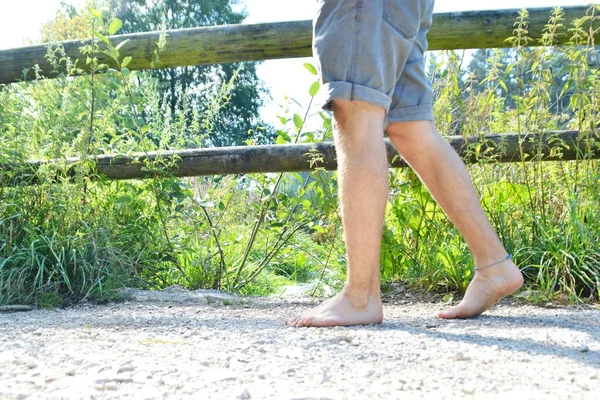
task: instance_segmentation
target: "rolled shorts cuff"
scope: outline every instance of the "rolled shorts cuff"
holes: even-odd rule
[[[387,117],[388,122],[402,122],[411,121],[430,120],[430,121],[434,120],[433,113],[433,104],[423,104],[421,105],[413,106],[394,109],[388,112]]]
[[[386,112],[388,111],[392,101],[391,97],[375,89],[365,86],[353,83],[341,81],[326,82],[323,87],[325,93],[325,102],[322,109],[331,110],[331,100],[362,101],[383,108]]]

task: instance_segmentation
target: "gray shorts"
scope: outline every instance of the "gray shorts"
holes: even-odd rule
[[[313,53],[316,57],[326,96],[325,109],[331,109],[331,101],[337,99],[364,101],[386,109],[388,122],[422,120],[433,120],[432,106],[433,96],[431,84],[425,73],[424,53],[427,48],[427,33],[431,25],[434,0],[318,0],[318,10],[314,23]]]

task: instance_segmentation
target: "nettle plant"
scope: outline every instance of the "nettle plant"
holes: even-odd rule
[[[542,162],[542,146],[529,155],[521,149],[521,156],[528,161],[500,164],[493,161],[498,153],[482,153],[480,144],[473,145],[466,157],[477,156],[478,163],[469,167],[484,207],[504,243],[526,276],[529,287],[525,293],[530,299],[544,301],[557,294],[571,300],[600,297],[600,245],[599,204],[600,180],[598,161],[591,158],[592,151],[600,146],[597,130],[598,118],[598,57],[594,39],[598,17],[596,8],[591,6],[586,16],[574,21],[572,27],[565,27],[563,11],[558,7],[552,12],[537,48],[526,47],[534,44],[527,31],[528,13],[524,9],[515,24],[514,36],[507,39],[514,47],[506,51],[492,50],[487,61],[485,78],[478,82],[474,73],[462,69],[462,56],[452,50],[433,64],[436,124],[443,134],[481,137],[488,133],[512,132],[521,134],[538,133],[546,135],[551,154],[560,155],[567,145],[551,133],[560,129],[578,130],[585,149],[576,161]],[[398,171],[393,182],[391,204],[386,222],[382,263],[384,274],[391,279],[407,280],[428,290],[463,291],[472,276],[472,263],[467,247],[422,185],[410,171]],[[554,47],[557,37],[566,35],[572,39],[567,46]]]

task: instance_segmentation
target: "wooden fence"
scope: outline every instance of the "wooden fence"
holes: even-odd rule
[[[132,154],[134,155],[101,155],[96,158],[95,174],[115,180],[147,178],[155,176],[156,172],[148,168],[145,161],[165,160],[163,170],[180,177],[227,174],[306,171],[322,168],[326,170],[334,170],[338,167],[333,142],[309,144],[248,146],[194,149]],[[459,136],[448,137],[451,145],[467,163],[476,163],[483,159],[487,162],[543,161],[574,160],[584,158],[600,158],[600,148],[596,141],[600,140],[599,136],[582,135],[576,131],[561,131],[527,135],[511,134],[492,134],[466,138]],[[73,176],[80,162],[79,158],[71,158],[61,161],[33,161],[24,165],[0,165],[0,169],[14,171],[10,175],[10,182],[2,182],[0,177],[0,185],[33,184],[38,182],[38,169],[50,166],[50,174],[44,174],[52,180],[62,177]],[[386,141],[388,162],[392,168],[401,168],[407,166],[387,139]],[[54,168],[59,164],[61,168]]]
[[[160,54],[160,64],[155,64],[154,68],[163,68],[257,60],[263,60],[311,56],[312,21],[296,21],[277,23],[202,27],[167,31],[167,46]],[[430,50],[493,48],[511,47],[505,39],[513,35],[514,26],[519,10],[472,11],[435,14],[433,25],[428,36]],[[0,51],[0,83],[10,83],[33,77],[32,67],[37,64],[45,77],[54,77],[53,67],[45,58],[49,45],[37,45]],[[109,37],[114,46],[124,43],[120,49],[121,58],[133,57],[127,68],[134,70],[151,68],[161,32],[147,32]],[[529,9],[528,36],[533,39],[528,45],[536,46],[551,13],[551,8]],[[79,49],[90,42],[77,40],[59,43],[71,59],[81,61],[76,65],[84,70],[88,67]],[[587,7],[566,7],[564,24],[569,27],[573,20],[585,15]],[[112,60],[100,51],[97,55],[99,63],[111,64]],[[558,38],[557,44],[564,44],[568,39],[566,35]]]
[[[114,46],[123,43],[120,49],[121,57],[132,56],[128,69],[167,68],[203,64],[311,56],[311,20],[281,23],[205,27],[167,31],[167,46],[160,54],[161,65],[152,65],[160,31],[109,37]],[[315,166],[310,161],[312,148],[322,154],[323,160],[316,165],[328,169],[336,169],[335,152],[332,143],[320,143],[313,145],[281,145],[180,150],[130,156],[116,155],[102,155],[97,157],[97,173],[112,179],[144,178],[153,175],[143,169],[143,159],[174,158],[175,163],[172,173],[178,176],[189,176],[259,172],[280,172],[309,170]],[[580,158],[583,153],[589,158],[600,158],[600,149],[577,132],[557,132],[541,134],[495,134],[474,138],[450,137],[451,144],[467,162],[478,162],[478,154],[469,143],[481,143],[480,151],[485,152],[487,160],[499,162],[530,161],[535,153],[542,160],[570,160]],[[510,45],[505,39],[512,35],[518,10],[497,10],[435,14],[433,26],[428,36],[431,50],[506,47]],[[44,77],[54,78],[53,68],[46,60],[47,44],[0,51],[0,83],[11,83],[31,78],[31,67],[37,64]],[[528,36],[533,39],[528,45],[537,45],[552,8],[529,9]],[[33,161],[25,164],[0,166],[4,170],[14,170],[13,182],[34,183],[35,171],[45,164],[54,164],[54,161]],[[69,41],[58,43],[72,59],[84,59],[78,49],[88,41]],[[569,26],[574,19],[584,16],[588,7],[566,7],[564,25]],[[565,145],[561,154],[552,153],[547,144],[550,138],[561,140]],[[404,167],[393,148],[388,142],[388,158],[392,167]],[[64,173],[72,174],[79,159],[68,159]],[[99,53],[99,62],[110,64],[111,59]],[[79,67],[86,69],[84,62]]]

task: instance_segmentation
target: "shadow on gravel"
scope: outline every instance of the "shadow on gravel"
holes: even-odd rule
[[[567,346],[555,343],[542,343],[528,338],[518,339],[469,332],[463,333],[442,332],[427,328],[411,327],[407,325],[407,321],[391,321],[387,324],[383,324],[380,329],[404,331],[413,335],[424,335],[435,340],[461,342],[481,346],[497,349],[530,354],[568,358],[578,363],[600,368],[600,353],[592,351],[581,352],[577,347]],[[589,334],[591,340],[595,340],[600,334],[599,330],[573,325],[573,321],[556,321],[547,318],[525,317],[483,316],[471,321],[479,321],[487,319],[492,327],[506,329],[522,327],[533,328],[543,326],[559,327],[565,329],[582,331]]]

